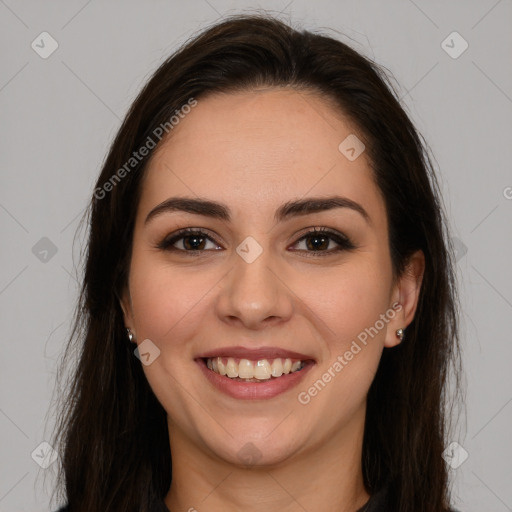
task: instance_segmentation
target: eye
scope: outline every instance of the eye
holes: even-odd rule
[[[311,254],[309,255],[314,257],[321,256],[325,256],[344,250],[351,250],[357,247],[352,243],[348,237],[328,228],[320,227],[308,232],[297,241],[295,245],[302,243],[304,240],[306,249],[299,249]],[[329,249],[331,242],[338,245],[333,248]]]
[[[213,238],[203,231],[191,228],[185,228],[173,234],[172,236],[164,238],[157,246],[157,248],[170,251],[193,252],[202,252],[206,249],[207,241],[213,242],[214,244],[218,246],[217,242],[214,241]],[[214,251],[219,249],[214,247]]]
[[[349,238],[342,234],[327,228],[319,227],[308,232],[297,241],[294,245],[301,244],[304,240],[306,249],[293,249],[308,253],[312,253],[311,256],[326,256],[344,250],[351,250],[356,248]],[[162,250],[196,254],[210,250],[222,250],[220,246],[211,235],[199,229],[189,228],[185,228],[163,239],[156,247]],[[208,242],[213,243],[214,247],[209,249],[206,247]],[[338,246],[328,249],[333,241]]]

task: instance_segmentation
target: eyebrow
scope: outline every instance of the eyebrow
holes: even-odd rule
[[[337,208],[347,208],[357,212],[364,218],[367,223],[371,225],[371,221],[369,216],[365,209],[358,203],[348,198],[339,196],[331,196],[329,197],[312,197],[288,202],[279,207],[276,211],[274,216],[275,222],[281,222],[290,218],[300,216],[331,210]],[[156,217],[168,212],[172,212],[177,211],[201,215],[215,219],[230,222],[232,217],[231,212],[228,206],[224,204],[209,200],[185,197],[171,197],[158,205],[150,211],[145,220],[145,224]]]

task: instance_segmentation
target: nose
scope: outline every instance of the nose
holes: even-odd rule
[[[286,279],[276,262],[272,260],[271,251],[266,249],[253,261],[245,259],[237,254],[233,255],[233,266],[231,270],[221,282],[222,289],[216,302],[216,313],[223,322],[253,330],[259,330],[285,322],[290,318],[293,310],[293,293],[286,284]]]

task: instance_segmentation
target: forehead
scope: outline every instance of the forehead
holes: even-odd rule
[[[171,196],[195,195],[210,198],[233,205],[235,211],[255,203],[259,204],[259,210],[274,209],[283,203],[283,199],[339,194],[361,203],[373,218],[384,213],[384,205],[374,181],[369,162],[365,152],[351,162],[338,148],[347,137],[355,135],[363,138],[357,128],[331,103],[311,92],[298,91],[288,88],[274,88],[240,93],[211,95],[198,101],[197,105],[179,121],[168,138],[164,140],[153,157],[146,171],[140,209],[148,209]]]

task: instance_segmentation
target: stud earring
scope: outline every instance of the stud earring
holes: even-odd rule
[[[134,338],[134,336],[130,329],[128,327],[127,329],[127,334],[130,342],[133,342]]]
[[[404,330],[401,328],[400,328],[396,330],[396,336],[402,341],[404,337]]]

